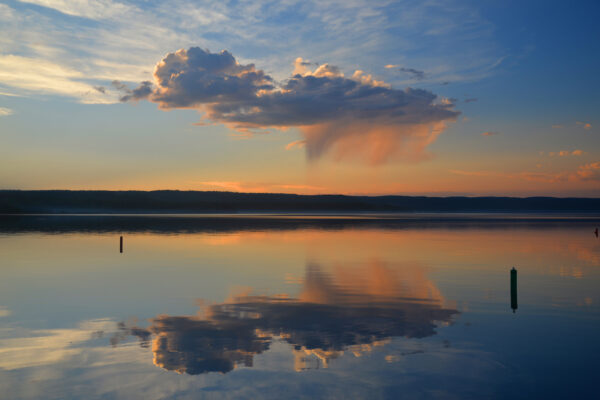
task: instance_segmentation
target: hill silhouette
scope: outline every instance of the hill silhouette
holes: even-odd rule
[[[373,212],[509,212],[513,213],[550,212],[562,212],[591,213],[600,212],[600,198],[570,198],[536,197],[521,198],[509,197],[441,197],[411,196],[357,196],[335,195],[305,195],[262,193],[248,193],[201,191],[174,191],[170,190],[150,191],[80,191],[58,190],[28,191],[14,190],[0,190],[0,214],[48,213],[53,214],[76,213],[206,213],[277,212],[322,213]]]

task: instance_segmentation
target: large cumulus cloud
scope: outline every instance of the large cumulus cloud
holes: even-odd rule
[[[330,152],[337,159],[356,158],[377,164],[392,159],[418,159],[424,156],[426,147],[442,132],[447,122],[454,120],[459,113],[454,110],[454,104],[422,89],[395,89],[359,70],[347,78],[338,67],[325,64],[310,68],[313,64],[298,58],[292,76],[284,82],[279,83],[252,64],[242,65],[228,52],[214,53],[195,47],[186,50],[182,49],[168,55],[156,65],[154,72],[155,86],[150,86],[147,82],[123,96],[122,101],[146,99],[159,104],[161,109],[182,108],[195,108],[205,113],[206,118],[245,131],[253,129],[298,127],[305,137],[307,156],[313,160]]]

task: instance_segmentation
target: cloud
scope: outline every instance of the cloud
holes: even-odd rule
[[[4,107],[0,107],[0,116],[8,116],[14,114],[14,111],[12,109]]]
[[[425,78],[425,72],[421,70],[419,70],[412,68],[401,67],[400,65],[389,64],[384,66],[387,69],[396,69],[409,75],[411,79],[420,80],[426,79]]]
[[[565,126],[561,124],[555,124],[551,126],[553,127],[551,128],[556,129],[561,129]]]
[[[32,91],[49,94],[59,94],[79,98],[82,103],[114,103],[115,100],[94,88],[94,86],[80,81],[85,76],[82,72],[47,61],[33,58],[11,55],[0,55],[0,81],[10,86],[28,91]]]
[[[372,63],[379,64],[391,54],[401,55],[416,65],[444,65],[428,74],[427,79],[435,82],[479,79],[490,74],[490,66],[504,50],[496,46],[491,23],[480,13],[478,4],[466,6],[457,0],[449,0],[448,6],[418,2],[386,2],[379,4],[366,0],[324,2],[315,0],[291,0],[283,2],[260,0],[249,2],[202,2],[187,0],[167,0],[159,2],[120,0],[25,0],[0,3],[0,47],[2,54],[26,57],[44,63],[51,63],[83,74],[71,80],[91,85],[109,86],[114,79],[131,84],[151,79],[151,66],[167,51],[200,43],[211,48],[221,47],[234,50],[246,63],[268,59],[268,73],[279,81],[289,75],[289,61],[301,54],[315,59],[326,54],[330,63],[341,66],[354,64],[362,55],[367,55]],[[50,93],[91,102],[85,91],[66,92],[58,85],[40,86],[38,90],[15,90],[16,94],[32,96]],[[0,85],[13,87],[14,78],[0,79]],[[98,103],[107,102],[98,92]],[[119,100],[112,92],[111,103]]]
[[[2,306],[0,306],[0,317],[6,317],[11,315],[12,314],[10,310],[6,307]]]
[[[464,101],[464,103],[469,103],[478,101],[478,98],[466,98]]]
[[[127,86],[118,81],[113,81],[112,84],[118,89],[127,93],[119,98],[121,102],[136,101],[140,100],[145,99],[152,93],[152,84],[150,81],[146,81],[142,82],[138,88],[131,90],[127,88]]]
[[[568,178],[568,174],[564,173],[560,173],[556,174],[552,173],[535,172],[523,171],[524,172],[507,173],[495,171],[473,171],[453,170],[449,170],[452,174],[465,176],[486,177],[491,177],[513,179],[520,179],[528,181],[552,183],[566,181]]]
[[[509,173],[494,171],[475,171],[449,170],[450,173],[457,175],[483,177],[495,177],[511,179],[520,179],[530,181],[550,183],[571,182],[578,182],[595,181],[600,182],[600,161],[579,166],[575,171],[571,170],[550,173],[525,171],[519,172]],[[548,153],[552,155],[556,153]]]
[[[595,162],[580,166],[576,172],[575,178],[582,181],[600,181],[600,162]]]
[[[85,0],[18,0],[23,3],[28,3],[56,10],[64,14],[92,19],[104,19],[113,17],[124,13],[130,10],[131,6],[109,0],[95,0],[91,1]]]
[[[302,148],[306,145],[306,141],[304,140],[297,140],[287,144],[285,147],[286,150],[290,150],[294,148]]]
[[[590,130],[592,127],[593,126],[589,123],[578,121],[577,120],[576,125],[583,127],[583,129],[588,130]]]
[[[581,150],[575,150],[571,151],[567,150],[560,150],[562,151],[552,152],[548,152],[549,157],[557,156],[561,157],[574,156],[579,156],[584,154],[585,153]],[[540,151],[540,155],[544,154],[543,150],[541,153]]]
[[[300,58],[296,59],[294,66],[295,74],[282,83],[276,83],[274,79],[252,64],[240,65],[229,51],[214,53],[196,47],[167,54],[156,66],[154,72],[155,87],[151,90],[148,81],[127,94],[122,100],[137,100],[144,98],[157,103],[161,109],[190,108],[204,112],[207,119],[225,124],[232,128],[243,132],[254,129],[298,127],[304,136],[307,157],[312,161],[330,153],[336,159],[358,159],[376,165],[393,159],[418,160],[426,157],[425,150],[445,128],[447,122],[454,121],[459,114],[450,100],[439,101],[436,95],[426,90],[407,88],[403,90],[394,89],[359,70],[348,79],[338,67],[323,63],[311,71],[308,63]],[[140,95],[130,97],[133,92]]]
[[[0,20],[8,21],[14,18],[15,17],[14,10],[10,7],[9,6],[4,4],[0,4]]]
[[[399,70],[408,74],[414,79],[419,80],[421,80],[425,78],[425,72],[417,69],[401,67]]]
[[[500,134],[500,132],[496,131],[487,131],[480,134],[483,136],[492,136]]]

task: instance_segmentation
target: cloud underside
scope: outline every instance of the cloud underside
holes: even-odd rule
[[[298,58],[295,63],[294,74],[284,82],[279,83],[252,64],[240,65],[230,52],[213,53],[194,47],[187,50],[182,49],[168,54],[155,66],[154,83],[144,82],[136,89],[126,91],[121,101],[136,101],[144,99],[158,103],[161,109],[188,108],[200,110],[206,119],[246,133],[270,128],[281,129],[297,127],[303,135],[307,157],[312,161],[330,153],[336,160],[355,159],[377,164],[395,159],[418,160],[426,156],[426,148],[444,129],[447,122],[454,121],[459,113],[453,109],[454,103],[443,99],[438,102],[435,94],[425,90],[407,88],[403,90],[394,89],[385,83],[374,79],[361,71],[357,71],[350,77],[346,77],[337,67],[325,64],[309,69],[313,64]]]

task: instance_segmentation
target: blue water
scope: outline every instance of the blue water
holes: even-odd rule
[[[250,216],[34,216],[4,219],[0,225],[0,399],[114,399],[331,398],[368,399],[595,398],[600,328],[600,241],[593,232],[599,220],[583,216],[412,215],[408,217],[355,216]],[[511,282],[510,268],[516,267],[516,282]],[[119,236],[124,238],[123,253],[119,249]]]

